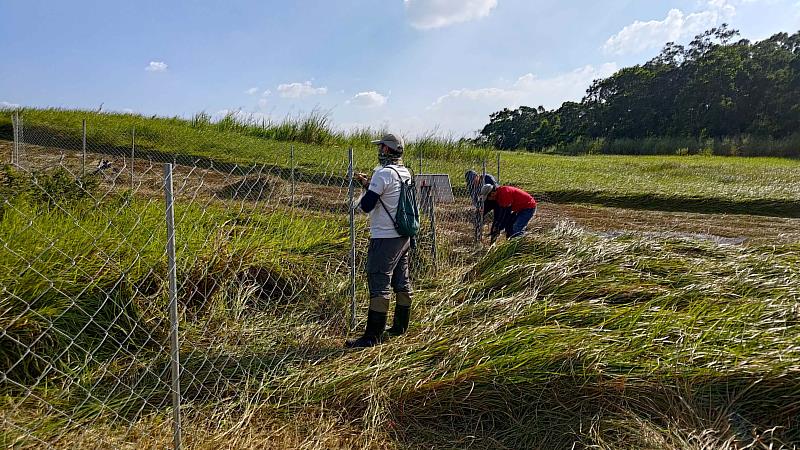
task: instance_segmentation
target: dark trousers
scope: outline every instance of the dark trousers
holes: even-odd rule
[[[520,211],[517,213],[512,213],[511,217],[508,217],[506,223],[505,230],[507,238],[512,238],[522,236],[526,227],[535,214],[536,208],[529,208]]]
[[[375,238],[370,240],[366,267],[370,296],[370,309],[380,312],[387,312],[392,288],[396,293],[406,295],[398,295],[398,300],[403,299],[409,301],[412,290],[409,274],[409,259],[410,237],[400,237],[396,238]]]

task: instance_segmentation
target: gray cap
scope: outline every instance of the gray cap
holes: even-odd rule
[[[404,143],[402,138],[390,133],[391,134],[386,134],[379,140],[370,141],[373,144],[385,144],[395,152],[398,153],[402,153],[404,148]]]
[[[479,197],[480,199],[485,200],[488,196],[495,188],[495,186],[491,184],[485,184],[480,188]]]

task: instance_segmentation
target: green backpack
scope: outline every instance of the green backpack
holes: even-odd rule
[[[400,236],[414,237],[418,234],[420,227],[419,212],[416,194],[416,188],[414,178],[412,173],[410,180],[404,181],[397,170],[390,166],[386,166],[394,171],[398,176],[400,183],[400,193],[396,212],[396,216],[392,218],[387,207],[379,197],[379,200],[384,209],[391,219],[396,230]]]

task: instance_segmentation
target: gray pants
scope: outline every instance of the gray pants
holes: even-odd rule
[[[409,259],[410,237],[399,237],[397,238],[378,238],[370,240],[366,266],[370,296],[370,308],[378,312],[387,312],[391,295],[390,286],[397,294],[398,303],[410,307],[410,295],[412,291],[409,275]]]

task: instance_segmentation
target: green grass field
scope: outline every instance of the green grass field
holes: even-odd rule
[[[572,157],[514,152],[501,152],[500,181],[521,186],[543,199],[558,202],[573,202],[658,210],[769,215],[787,217],[800,217],[800,188],[795,181],[800,178],[800,161],[792,159],[689,156],[588,156]],[[347,174],[347,146],[354,146],[357,170],[370,171],[376,162],[374,148],[367,143],[370,136],[366,130],[350,138],[328,131],[321,143],[308,144],[297,141],[281,141],[258,137],[259,127],[238,125],[231,119],[226,127],[180,119],[148,118],[134,115],[52,110],[26,110],[23,114],[27,141],[57,148],[80,149],[81,121],[87,119],[89,151],[129,154],[132,127],[136,127],[137,149],[143,159],[150,151],[206,158],[219,162],[258,163],[288,167],[290,163],[290,145],[295,146],[295,162],[300,171],[318,177]],[[484,158],[490,173],[496,172],[496,152],[443,140],[428,139],[410,143],[406,163],[417,170],[419,155],[423,155],[423,171],[449,174],[455,187],[461,187],[464,171],[470,168],[480,171]],[[0,137],[11,138],[10,113],[0,115]],[[287,138],[301,139],[303,135],[286,133]],[[327,125],[323,123],[316,127],[323,129]]]
[[[782,230],[759,229],[759,240],[721,244],[696,233],[641,233],[620,218],[613,233],[576,225],[569,217],[536,218],[535,232],[520,240],[479,247],[442,232],[442,250],[456,254],[434,272],[422,253],[413,270],[417,291],[409,334],[356,353],[342,349],[349,314],[348,220],[339,209],[343,190],[313,190],[306,200],[293,205],[271,198],[217,198],[229,179],[215,180],[209,173],[181,168],[176,210],[184,448],[525,448],[676,449],[793,448],[800,445],[800,241],[778,237]],[[78,184],[51,169],[30,173],[9,168],[0,174],[0,249],[0,372],[1,446],[12,448],[166,448],[172,443],[163,198],[145,189],[131,194],[127,181]],[[501,181],[519,183],[547,200],[613,204],[634,208],[796,216],[800,165],[794,160],[703,157],[572,157],[502,153]],[[208,124],[196,131],[189,122],[120,115],[88,115],[98,130],[92,139],[107,150],[123,147],[135,122],[142,151],[178,152],[224,161],[287,164],[289,143],[252,136],[253,130],[221,131]],[[25,111],[30,136],[42,149],[73,148],[83,112]],[[341,135],[328,146],[295,143],[299,166],[311,173],[343,174]],[[457,179],[485,150],[427,144],[425,165]],[[440,225],[445,231],[469,223],[459,206],[443,206]],[[366,250],[366,223],[358,219],[358,267]],[[358,269],[359,317],[363,319],[367,293]],[[358,156],[367,170],[375,162],[371,148],[360,147]],[[728,216],[696,215],[695,219],[726,222]],[[0,135],[7,137],[9,122],[0,121]]]

